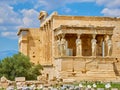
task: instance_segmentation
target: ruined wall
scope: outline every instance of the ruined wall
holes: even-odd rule
[[[38,64],[39,63],[42,65],[48,65],[50,64],[51,66],[51,54],[50,56],[51,50],[51,36],[50,32],[51,34],[50,30],[48,30],[37,28],[27,28],[27,31],[23,30],[25,29],[21,29],[20,33],[19,31],[19,51],[23,53],[25,55],[29,56],[32,63]]]
[[[37,63],[36,64],[41,62],[40,59],[41,58],[40,55],[42,53],[40,49],[41,49],[42,44],[41,43],[40,33],[40,29],[35,28],[31,28],[29,29],[28,38],[28,55],[33,63]]]
[[[27,40],[25,41],[21,41],[19,44],[19,51],[23,53],[24,55],[28,55],[28,41]]]
[[[50,50],[49,39],[50,35],[47,34],[49,33],[48,30],[42,30],[38,28],[34,29],[36,28],[31,28],[29,29],[28,40],[28,55],[33,63],[37,64],[38,63],[43,64],[41,65],[46,65],[51,64],[50,55]]]
[[[28,55],[28,33],[23,31],[19,36],[19,51],[23,53],[24,55]]]

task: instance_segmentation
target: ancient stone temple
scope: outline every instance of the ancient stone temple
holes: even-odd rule
[[[43,74],[48,80],[55,78],[61,79],[62,78],[64,80],[71,79],[79,81],[80,80],[111,80],[119,80],[120,74],[120,18],[116,17],[106,17],[84,16],[68,16],[60,15],[56,12],[54,12],[50,15],[48,16],[47,12],[43,11],[41,11],[39,16],[40,24],[40,28],[21,28],[18,33],[19,39],[19,51],[26,55],[30,57],[32,63],[39,64],[43,65],[44,69]]]

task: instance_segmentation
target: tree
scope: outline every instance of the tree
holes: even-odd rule
[[[17,53],[19,54],[15,54],[11,57],[7,57],[0,61],[0,77],[4,76],[10,80],[14,80],[15,77],[25,77],[27,81],[28,80],[33,80],[37,79],[37,76],[40,75],[41,75],[40,69],[41,70],[43,69],[41,65],[40,64],[36,65],[31,63],[29,58],[21,53]]]

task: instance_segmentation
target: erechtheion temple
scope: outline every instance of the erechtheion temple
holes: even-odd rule
[[[30,57],[31,62],[37,64],[41,64],[44,68],[43,72],[42,72],[46,77],[49,80],[55,78],[66,80],[68,79],[79,80],[120,80],[120,27],[120,18],[118,17],[108,17],[86,16],[72,16],[60,15],[56,12],[54,12],[50,15],[48,15],[46,11],[41,11],[39,17],[40,23],[40,27],[38,28],[21,28],[18,33],[19,39],[19,51],[26,55]]]

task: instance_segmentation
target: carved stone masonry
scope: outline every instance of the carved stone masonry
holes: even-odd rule
[[[111,36],[109,35],[108,34],[107,46],[107,56],[111,56],[112,44]]]
[[[97,45],[96,44],[97,40],[95,39],[96,35],[97,34],[93,34],[93,39],[91,40],[92,48],[92,56],[96,56],[96,47]]]
[[[60,56],[61,54],[61,48],[60,50],[61,46],[60,36],[58,36],[58,40],[56,41],[57,43],[57,55]]]
[[[82,56],[82,43],[80,38],[80,34],[78,34],[78,38],[76,40],[76,55],[78,56]]]
[[[64,39],[65,35],[63,34],[62,33],[61,45],[61,56],[65,56],[66,54],[67,45],[67,41]]]

